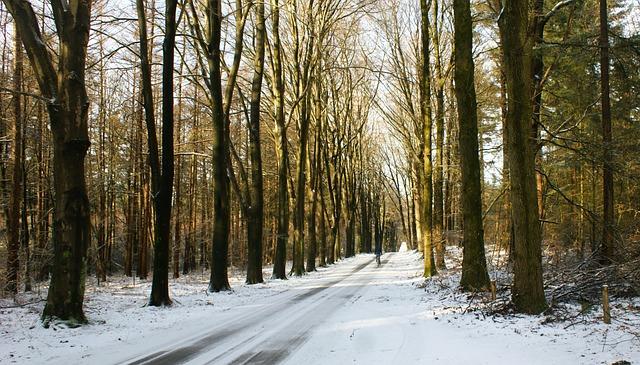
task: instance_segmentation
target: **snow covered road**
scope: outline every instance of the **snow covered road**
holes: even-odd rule
[[[330,276],[329,280],[322,280],[311,288],[284,293],[274,298],[269,298],[269,302],[235,309],[227,321],[217,324],[210,330],[182,342],[168,350],[164,349],[135,359],[129,363],[135,365],[149,364],[166,365],[179,363],[198,364],[271,364],[280,362],[293,353],[306,342],[316,329],[325,326],[331,315],[337,312],[371,281],[377,271],[389,261],[387,257],[379,268],[371,256],[361,256],[349,265],[342,268]]]
[[[150,282],[131,283],[131,278],[113,278],[109,283],[89,286],[85,308],[92,324],[77,328],[66,328],[60,325],[44,329],[38,319],[43,303],[24,297],[35,304],[0,309],[0,363],[39,364],[280,364],[456,364],[611,364],[620,359],[640,364],[640,303],[637,299],[616,302],[612,304],[613,324],[605,325],[600,322],[598,308],[576,316],[572,322],[548,323],[546,316],[488,315],[482,308],[490,304],[483,295],[473,296],[458,290],[460,250],[450,246],[447,264],[451,269],[426,282],[421,276],[422,261],[419,253],[408,251],[384,254],[381,267],[376,264],[373,255],[362,254],[301,277],[284,280],[266,280],[265,284],[243,285],[243,272],[231,276],[232,292],[206,294],[207,272],[193,274],[171,281],[171,293],[176,305],[169,308],[145,308],[150,288]],[[577,306],[569,309],[577,314],[581,309]]]

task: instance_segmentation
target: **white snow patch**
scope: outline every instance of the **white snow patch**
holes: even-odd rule
[[[422,261],[419,253],[407,250],[383,256],[383,266],[371,266],[353,275],[353,280],[340,282],[339,286],[359,285],[363,286],[340,307],[314,324],[303,344],[283,359],[283,363],[296,364],[419,364],[608,364],[620,360],[640,363],[640,300],[615,300],[612,304],[613,324],[601,324],[599,308],[580,316],[578,306],[571,308],[577,314],[574,321],[545,324],[545,316],[489,316],[479,309],[488,297],[481,295],[472,297],[458,290],[460,250],[454,247],[449,248],[448,270],[441,273],[439,277],[425,281],[421,276]],[[40,324],[39,317],[44,304],[41,300],[18,308],[12,300],[0,300],[0,363],[82,363],[103,364],[116,363],[148,353],[174,348],[179,344],[212,328],[276,303],[288,302],[293,314],[295,306],[309,306],[315,299],[296,304],[291,298],[310,289],[322,287],[373,259],[373,255],[359,255],[300,278],[285,280],[269,280],[270,270],[265,270],[265,284],[246,286],[241,272],[233,275],[231,282],[234,292],[207,294],[208,273],[188,275],[171,281],[171,295],[176,304],[170,308],[145,307],[150,291],[150,281],[132,282],[130,278],[116,277],[98,287],[92,278],[87,287],[85,310],[92,324],[73,329],[56,326],[46,329]],[[33,294],[17,298],[23,303],[38,300],[39,296]],[[247,339],[253,333],[247,330]]]

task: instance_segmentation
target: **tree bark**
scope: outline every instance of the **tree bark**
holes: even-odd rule
[[[309,198],[310,206],[307,215],[307,228],[308,244],[306,268],[306,272],[311,272],[316,271],[316,257],[318,252],[317,231],[316,225],[317,221],[318,195],[319,174],[320,164],[320,131],[321,125],[318,117],[316,119],[316,131],[313,151],[309,151],[308,163],[310,170],[308,187],[307,192]],[[320,113],[319,96],[320,91],[318,87],[315,103],[316,105],[316,113]]]
[[[151,198],[154,204],[155,212],[154,237],[154,261],[152,287],[149,302],[149,306],[170,306],[172,302],[169,295],[168,284],[171,232],[171,219],[174,167],[174,142],[173,137],[174,117],[173,113],[174,105],[173,89],[174,55],[176,28],[176,16],[177,0],[167,0],[165,6],[165,35],[163,43],[162,102],[162,166],[160,163],[156,133],[153,102],[153,95],[151,87],[151,74],[146,27],[146,12],[143,0],[137,0],[137,4],[140,39],[140,51],[142,74],[145,117],[148,133],[149,161],[151,169]]]
[[[282,59],[279,24],[280,14],[280,9],[279,0],[271,0],[272,24],[272,45],[273,83],[275,118],[275,135],[278,178],[277,219],[277,233],[274,263],[272,277],[276,279],[286,279],[286,248],[288,240],[289,217],[288,174],[288,142],[286,134],[286,128],[284,112],[284,78],[282,66]]]
[[[435,264],[437,269],[445,269],[445,256],[444,221],[444,206],[443,187],[444,175],[443,171],[444,155],[443,151],[444,147],[444,87],[445,79],[442,67],[442,55],[440,49],[440,39],[441,29],[438,28],[438,12],[439,4],[438,0],[434,0],[434,27],[435,33],[433,37],[434,42],[436,77],[436,115],[435,119],[436,125],[436,145],[434,169],[433,190],[433,238],[435,245]]]
[[[38,166],[37,183],[37,213],[36,238],[37,242],[36,265],[35,271],[37,280],[44,281],[49,278],[50,268],[50,256],[51,252],[49,244],[49,231],[50,221],[49,217],[50,195],[50,182],[49,178],[50,173],[49,169],[50,163],[48,156],[48,147],[45,146],[45,130],[42,105],[40,102],[37,107],[37,131],[36,154],[36,161]]]
[[[305,236],[304,227],[305,217],[306,175],[306,168],[307,150],[309,130],[309,118],[307,108],[307,101],[302,101],[302,109],[300,113],[300,142],[296,172],[296,197],[294,211],[294,252],[292,274],[296,276],[301,276],[304,272],[304,258]]]
[[[8,243],[7,244],[7,256],[6,291],[12,294],[17,294],[18,284],[18,277],[20,265],[19,259],[20,237],[20,210],[22,194],[22,187],[23,173],[21,160],[23,144],[22,131],[23,118],[22,111],[22,97],[21,93],[22,87],[23,57],[23,51],[17,23],[14,28],[14,56],[13,87],[15,91],[12,101],[14,118],[13,133],[13,145],[11,151],[12,168],[11,179],[11,191],[9,195],[9,200],[7,226]]]
[[[541,231],[538,215],[538,210],[534,156],[530,128],[532,117],[531,88],[531,56],[533,39],[528,35],[529,7],[529,0],[514,0],[506,2],[499,22],[502,44],[504,51],[504,61],[508,101],[506,132],[508,136],[508,153],[511,188],[511,200],[515,246],[514,247],[514,282],[512,290],[512,299],[518,312],[535,314],[542,312],[547,306],[543,288],[541,254]]]
[[[317,242],[316,223],[317,203],[317,193],[314,187],[309,192],[310,208],[307,214],[307,228],[308,244],[306,270],[308,272],[312,272],[316,270]]]
[[[106,216],[106,190],[107,188],[105,179],[106,167],[105,151],[106,145],[106,104],[105,89],[106,85],[104,65],[102,59],[99,64],[100,65],[99,76],[99,110],[98,114],[99,126],[98,149],[97,153],[98,163],[98,186],[99,192],[98,201],[97,224],[97,231],[96,233],[97,239],[96,276],[99,282],[106,281]],[[100,52],[99,57],[104,57],[103,39],[101,37],[98,45]]]
[[[489,277],[487,271],[484,244],[482,214],[482,195],[480,165],[478,150],[478,131],[476,94],[474,80],[474,67],[472,41],[473,37],[471,12],[469,0],[454,0],[453,8],[455,33],[454,39],[455,51],[455,91],[457,103],[460,154],[462,181],[463,245],[463,256],[461,285],[463,289],[468,291],[485,290],[489,289]]]
[[[504,51],[503,47],[500,47],[499,62],[498,61],[500,72],[500,97],[501,119],[503,134],[502,138],[503,148],[502,184],[504,189],[510,189],[509,164],[509,158],[508,147],[509,143],[507,123],[508,107],[506,83],[506,77],[503,65],[504,65]],[[515,244],[513,226],[513,220],[510,194],[505,194],[504,203],[504,208],[508,215],[506,226],[506,242],[505,247],[508,253],[508,260],[512,263]]]
[[[436,267],[434,261],[432,245],[432,175],[431,140],[432,121],[431,116],[431,104],[430,67],[429,62],[430,58],[429,19],[428,15],[429,11],[429,5],[427,0],[421,0],[421,30],[422,46],[421,50],[420,95],[422,126],[422,156],[423,160],[421,173],[423,177],[421,189],[422,189],[420,213],[420,222],[422,237],[422,244],[424,256],[424,268],[423,277],[429,277],[436,274]]]
[[[3,0],[15,21],[36,77],[42,96],[49,101],[47,105],[53,138],[53,174],[55,198],[53,233],[54,257],[51,281],[42,318],[46,324],[53,318],[58,318],[72,324],[86,323],[83,307],[87,259],[86,255],[90,240],[90,210],[84,174],[86,152],[90,144],[88,136],[88,100],[85,83],[85,71],[86,53],[90,27],[90,2],[78,1],[65,6],[59,1],[51,1],[53,16],[59,41],[59,50],[56,70],[39,27],[38,20],[29,2],[22,0]]]
[[[178,177],[175,180],[175,197],[174,202],[175,210],[173,226],[174,225],[172,252],[172,260],[173,278],[176,279],[180,277],[180,256],[182,236],[182,218],[181,214],[182,198],[182,182],[183,160],[178,152],[176,159],[177,170],[174,174]],[[182,116],[183,112],[183,84],[181,80],[178,85],[178,95],[177,124],[176,128],[177,132],[176,139],[176,145],[180,146],[182,142],[182,134],[183,120]],[[184,66],[184,62],[180,62],[179,74],[183,75]],[[186,41],[182,47],[182,53],[186,53]]]
[[[264,67],[266,31],[265,26],[264,1],[258,0],[256,7],[255,49],[254,62],[254,73],[251,91],[249,133],[249,142],[251,166],[250,205],[247,210],[247,229],[248,247],[247,284],[263,283],[262,266],[262,257],[264,214],[263,180],[260,135],[260,104]]]
[[[27,220],[28,214],[27,210],[28,198],[27,173],[26,164],[26,146],[23,141],[21,148],[21,161],[20,165],[22,181],[21,183],[22,187],[21,229],[20,236],[20,245],[24,251],[24,288],[25,292],[29,292],[32,290],[31,279],[31,252],[29,244],[30,236],[29,229],[29,225]],[[23,122],[21,126],[22,130],[21,134],[22,134],[23,139],[26,132],[26,126]],[[33,224],[33,213],[32,215],[32,226]]]
[[[320,208],[319,215],[320,213],[319,232],[319,267],[325,267],[327,264],[327,248],[326,215],[326,206],[324,192],[324,185],[322,179],[322,169],[319,169],[318,184],[320,204]]]
[[[227,173],[228,151],[228,128],[224,114],[221,78],[221,53],[220,48],[222,16],[221,9],[221,2],[217,0],[208,0],[206,5],[207,37],[209,54],[207,56],[208,65],[209,91],[212,102],[213,139],[212,143],[213,153],[213,204],[214,218],[212,250],[212,266],[208,290],[214,292],[230,290],[227,271],[228,261],[230,218],[231,211],[229,178]]]
[[[542,174],[542,156],[540,130],[541,123],[542,103],[544,60],[543,55],[541,50],[535,49],[542,45],[544,41],[544,33],[545,21],[543,20],[544,0],[533,0],[533,6],[530,26],[534,44],[534,50],[532,54],[531,76],[533,91],[532,132],[533,150],[536,167],[536,183],[538,207],[538,214],[541,221],[541,226],[545,215],[544,198],[544,178]]]

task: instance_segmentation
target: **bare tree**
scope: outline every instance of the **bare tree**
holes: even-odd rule
[[[289,197],[287,185],[288,183],[288,152],[287,125],[285,121],[284,107],[285,99],[284,74],[282,63],[282,47],[280,37],[280,5],[279,0],[271,0],[272,36],[271,46],[272,54],[271,59],[273,84],[272,82],[274,111],[275,148],[277,159],[278,178],[277,219],[277,235],[273,271],[272,278],[282,279],[286,279],[286,248],[288,240],[289,218]]]
[[[431,152],[432,150],[432,140],[431,136],[432,130],[431,101],[430,49],[429,28],[429,0],[420,0],[421,16],[421,52],[420,84],[420,99],[422,126],[421,134],[422,158],[422,170],[420,173],[422,178],[419,185],[422,193],[420,197],[420,225],[422,236],[422,243],[424,258],[424,276],[429,277],[436,274],[436,267],[434,261],[432,243],[432,160]]]
[[[256,7],[255,44],[254,65],[254,73],[251,90],[249,133],[251,168],[251,181],[249,206],[247,210],[248,216],[247,232],[248,244],[248,262],[246,283],[251,284],[263,282],[262,271],[262,253],[264,214],[263,178],[260,133],[260,123],[261,119],[260,108],[264,67],[266,34],[264,0],[257,0]]]
[[[223,95],[221,58],[222,52],[220,47],[221,39],[221,28],[224,18],[222,12],[222,6],[220,0],[207,0],[203,9],[199,9],[191,0],[187,2],[189,7],[189,25],[193,33],[198,51],[197,55],[204,82],[213,124],[213,137],[212,141],[213,153],[213,220],[212,265],[209,286],[209,291],[214,292],[225,291],[230,289],[227,270],[228,262],[231,204],[230,194],[231,190],[229,175],[233,175],[230,158],[230,114],[234,91],[236,87],[236,80],[242,55],[244,29],[249,12],[245,10],[241,0],[235,0],[235,31],[233,55],[233,61],[228,70],[228,75]],[[204,26],[199,20],[204,13]]]
[[[90,144],[88,134],[88,100],[85,83],[85,65],[90,26],[91,4],[90,0],[83,0],[69,3],[59,0],[50,0],[58,41],[58,50],[56,63],[47,47],[47,41],[42,35],[38,19],[30,3],[25,0],[3,0],[13,17],[26,50],[43,98],[47,101],[49,117],[54,144],[53,169],[55,200],[53,232],[54,256],[51,281],[43,316],[46,324],[53,317],[75,323],[86,323],[83,307],[87,249],[90,243],[90,211],[85,179],[85,156]]]
[[[13,87],[15,91],[12,99],[14,117],[13,132],[14,143],[11,150],[12,169],[11,180],[11,191],[9,195],[9,200],[7,226],[8,241],[7,250],[7,280],[6,289],[9,293],[16,294],[18,289],[18,275],[20,267],[19,259],[20,237],[20,209],[22,196],[23,166],[24,161],[22,158],[23,142],[22,133],[23,127],[22,98],[21,92],[22,88],[23,56],[23,50],[18,27],[16,22],[14,29],[14,56]]]
[[[174,169],[174,142],[173,87],[177,0],[167,0],[165,6],[165,35],[163,43],[162,112],[162,160],[160,162],[156,130],[153,97],[146,25],[146,11],[143,0],[137,0],[138,19],[139,27],[143,101],[148,135],[149,161],[151,169],[151,197],[153,201],[155,210],[155,223],[154,264],[152,288],[149,305],[154,306],[167,306],[172,304],[169,294],[168,287],[169,255],[173,185]]]

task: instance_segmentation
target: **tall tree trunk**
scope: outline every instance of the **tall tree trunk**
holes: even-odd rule
[[[98,160],[98,186],[99,192],[98,201],[97,224],[97,246],[96,269],[96,276],[98,281],[106,281],[106,213],[106,181],[105,177],[106,169],[105,153],[106,143],[106,100],[105,91],[106,85],[104,65],[102,58],[100,62],[99,79],[99,113],[98,117],[99,121],[99,135],[97,156]],[[104,51],[102,36],[101,35],[98,46],[100,51],[100,57],[103,57]]]
[[[20,236],[20,210],[22,194],[22,187],[23,173],[21,160],[23,144],[22,131],[23,118],[22,111],[22,97],[21,93],[22,87],[23,57],[23,51],[18,26],[16,23],[14,30],[14,56],[13,87],[15,91],[12,101],[14,118],[13,133],[13,138],[14,142],[11,151],[12,168],[11,181],[11,191],[9,195],[9,200],[7,226],[7,233],[8,237],[7,252],[6,291],[12,294],[17,294],[18,284],[18,277],[20,265],[19,260]]]
[[[37,217],[38,223],[36,226],[37,251],[36,256],[36,277],[38,281],[44,281],[48,279],[50,271],[50,262],[49,231],[49,212],[50,196],[49,167],[49,163],[48,152],[44,152],[49,149],[45,145],[45,136],[46,130],[43,120],[43,109],[40,102],[37,107],[37,131],[36,154],[36,162],[38,167],[37,180]]]
[[[43,316],[45,324],[53,317],[73,323],[86,323],[83,306],[87,260],[86,255],[90,240],[90,209],[85,180],[85,156],[90,144],[88,136],[88,100],[85,83],[85,64],[90,25],[90,1],[77,1],[65,6],[56,1],[51,3],[59,41],[59,48],[56,71],[45,41],[41,34],[37,18],[29,2],[16,0],[3,0],[14,20],[26,50],[44,99],[48,100],[48,109],[53,139],[53,174],[55,197],[53,233],[54,257],[52,275]]]
[[[176,173],[177,177],[175,183],[175,198],[174,203],[175,207],[174,224],[174,233],[172,257],[173,278],[176,279],[180,277],[180,247],[182,238],[181,235],[181,208],[180,210],[182,196],[181,191],[181,174],[180,174],[182,163],[181,158],[177,155],[177,162],[178,168]],[[177,144],[180,145],[180,140],[178,136]],[[178,133],[180,133],[180,126],[178,126]],[[180,118],[180,113],[178,113],[178,118]]]
[[[457,111],[455,100],[455,88],[453,78],[450,78],[447,86],[448,102],[448,111],[449,117],[447,121],[447,136],[446,161],[447,170],[446,175],[445,198],[444,197],[445,210],[446,230],[449,231],[457,230],[457,206],[458,185],[459,179],[457,170],[459,149],[458,138],[459,133],[457,123]],[[452,56],[452,63],[454,61]]]
[[[196,188],[197,176],[196,172],[197,168],[197,159],[194,154],[191,159],[189,182],[189,187],[190,195],[189,193],[188,232],[184,243],[183,266],[183,274],[188,274],[193,269],[192,260],[193,255],[192,252],[194,250],[196,239],[196,222],[197,218],[195,212],[196,208],[197,192]],[[197,126],[197,118],[194,121],[194,130]]]
[[[474,68],[472,42],[473,37],[470,4],[470,0],[455,0],[453,5],[455,34],[454,40],[455,48],[455,87],[458,115],[460,155],[462,179],[463,246],[463,259],[461,285],[466,291],[484,290],[488,289],[489,281],[486,265],[483,231],[482,212],[482,196],[480,166],[478,150],[478,135],[477,108],[474,78]]]
[[[424,252],[424,243],[422,239],[423,232],[422,217],[424,214],[422,200],[423,193],[422,189],[423,173],[422,152],[420,152],[420,156],[416,156],[413,162],[413,174],[412,195],[413,213],[414,229],[416,249],[420,252]],[[423,150],[422,145],[418,149]],[[422,131],[418,132],[422,135]]]
[[[345,243],[345,257],[351,257],[355,256],[355,239],[357,202],[356,200],[355,173],[352,168],[347,174],[346,185],[343,199],[345,203],[344,205],[345,227],[346,232]]]
[[[132,124],[130,137],[132,141],[132,147],[129,154],[129,162],[127,184],[127,189],[130,193],[126,195],[127,199],[126,213],[127,225],[127,231],[124,258],[124,272],[126,276],[133,277],[134,259],[134,251],[137,246],[138,226],[138,214],[140,209],[137,206],[138,196],[141,191],[139,184],[139,179],[140,173],[138,169],[139,164],[138,161],[142,148],[139,142],[139,137],[142,121],[142,112],[139,101],[141,94],[137,92],[137,87],[138,81],[133,82],[132,104],[133,116],[136,122]]]
[[[176,18],[177,0],[165,0],[165,23],[163,47],[162,92],[162,155],[161,178],[156,191],[154,188],[156,221],[155,227],[154,262],[153,282],[150,301],[150,305],[159,306],[172,305],[168,290],[168,280],[171,240],[171,218],[174,172],[174,62],[176,27]]]
[[[435,54],[436,82],[436,144],[433,185],[433,238],[435,245],[435,264],[437,269],[445,269],[445,241],[443,233],[444,221],[444,206],[443,187],[444,175],[443,171],[444,127],[444,87],[445,79],[442,67],[442,55],[440,49],[440,40],[441,30],[438,26],[438,12],[439,4],[438,0],[434,0],[434,34],[433,39]]]
[[[265,26],[264,1],[258,0],[256,7],[255,49],[254,62],[254,73],[251,91],[249,133],[249,141],[251,168],[250,205],[247,210],[247,229],[248,247],[247,284],[263,283],[262,268],[262,252],[263,240],[264,206],[262,166],[260,135],[260,105],[264,67],[266,31]]]
[[[107,205],[109,213],[108,215],[107,234],[106,240],[107,244],[106,260],[107,275],[113,275],[113,249],[116,236],[116,229],[117,225],[116,216],[116,200],[114,187],[116,179],[116,173],[114,160],[116,156],[116,146],[115,137],[112,132],[109,139],[109,163],[110,169],[107,187]],[[113,131],[116,129],[114,120],[112,117],[109,121],[109,130]]]
[[[432,129],[431,108],[430,64],[429,13],[429,4],[427,0],[420,0],[421,12],[421,35],[422,41],[421,45],[420,98],[422,126],[422,155],[423,161],[421,173],[423,177],[422,182],[421,211],[421,220],[422,244],[424,256],[424,277],[429,277],[436,274],[436,268],[434,261],[432,246],[432,169],[431,146],[431,133]]]
[[[611,263],[614,255],[614,231],[615,227],[614,214],[614,191],[613,182],[612,153],[612,133],[609,76],[609,50],[608,29],[607,0],[599,0],[599,7],[600,29],[599,43],[600,49],[600,69],[601,75],[600,79],[601,93],[601,109],[603,148],[603,215],[602,248],[600,256],[600,261],[606,264]]]
[[[176,16],[177,0],[167,0],[165,4],[165,35],[163,43],[162,104],[162,166],[160,164],[154,114],[153,97],[151,86],[151,74],[146,27],[146,12],[143,0],[137,0],[137,4],[140,39],[140,54],[141,60],[145,117],[148,133],[149,161],[151,169],[151,193],[155,210],[154,239],[154,258],[152,288],[149,302],[149,306],[168,306],[172,304],[168,291],[169,253],[171,237],[171,216],[174,170],[174,138],[173,134],[174,120],[173,76],[174,70],[174,55],[176,28]]]
[[[138,191],[134,205],[136,220],[135,226],[136,232],[133,250],[137,257],[137,263],[133,263],[137,275],[142,279],[146,279],[148,275],[147,254],[147,247],[149,239],[149,231],[148,218],[150,214],[149,191],[149,171],[148,164],[142,156],[143,151],[139,151],[137,155],[137,179]],[[143,110],[141,109],[138,116],[137,139],[137,143],[142,149],[143,143]]]
[[[294,209],[294,252],[292,274],[298,276],[304,274],[304,258],[305,236],[304,228],[305,214],[306,165],[309,128],[309,120],[307,110],[307,101],[303,100],[302,105],[302,109],[300,113],[300,142],[296,172],[296,197]]]
[[[224,111],[221,78],[221,56],[220,45],[222,16],[221,2],[217,0],[208,0],[206,6],[207,18],[208,48],[210,53],[207,57],[209,72],[209,91],[212,101],[213,139],[212,143],[213,153],[213,204],[214,218],[212,250],[212,267],[208,291],[213,292],[225,291],[230,289],[227,270],[228,262],[230,218],[231,211],[230,200],[230,184],[227,172],[228,152],[228,129]]]
[[[306,5],[307,9],[306,19],[303,21],[293,14],[292,19],[295,43],[294,60],[296,90],[296,97],[300,97],[300,106],[298,111],[299,125],[299,144],[295,185],[294,227],[294,241],[292,274],[298,276],[304,273],[305,226],[305,203],[306,177],[307,173],[306,169],[309,137],[310,115],[310,97],[308,91],[313,59],[314,49],[316,42],[314,24],[314,0],[310,0]],[[310,37],[300,37],[298,26],[304,22],[309,28]],[[304,58],[300,59],[303,53],[300,46],[301,38],[306,38],[306,46],[304,50]],[[299,9],[297,0],[292,3],[292,9]]]
[[[321,126],[320,119],[316,117],[316,130],[313,150],[309,152],[308,163],[310,171],[307,192],[310,204],[309,210],[307,213],[307,228],[308,244],[306,270],[308,272],[316,271],[316,257],[318,252],[317,231],[316,223],[317,219],[318,192],[320,161],[320,130]],[[316,113],[319,113],[319,87],[318,89],[315,101],[316,109]]]
[[[317,202],[317,190],[314,188],[309,191],[310,208],[308,213],[307,222],[308,222],[307,227],[308,242],[307,259],[306,271],[311,272],[316,270],[316,266],[315,264],[317,253],[317,241],[316,224]]]
[[[319,169],[318,184],[320,204],[320,208],[319,215],[320,213],[319,232],[319,266],[324,268],[327,264],[327,246],[326,217],[326,206],[324,192],[324,185],[322,181],[322,169]]]
[[[340,239],[340,231],[342,207],[342,190],[343,182],[341,173],[339,170],[339,163],[338,163],[340,156],[337,155],[332,158],[332,162],[330,165],[329,161],[325,162],[325,168],[327,169],[329,177],[327,178],[328,186],[328,193],[331,198],[332,206],[331,237],[329,247],[328,264],[333,264],[336,260],[340,259],[341,254]],[[330,167],[333,166],[333,178],[329,175]],[[325,156],[329,155],[328,152],[325,148]]]
[[[368,198],[364,187],[361,183],[359,187],[360,203],[360,234],[359,249],[359,253],[370,253],[370,242],[368,239],[370,228],[370,223],[368,208]],[[363,165],[361,164],[359,169],[363,169]]]
[[[508,153],[511,188],[511,199],[515,245],[514,250],[514,282],[512,292],[512,299],[518,311],[526,313],[540,313],[547,307],[543,287],[541,253],[541,229],[538,216],[535,164],[530,128],[532,118],[531,87],[530,77],[531,73],[531,56],[533,39],[528,35],[528,24],[529,0],[513,0],[505,3],[499,22],[504,53],[504,61],[508,100],[506,131],[508,138]]]
[[[132,193],[127,194],[125,210],[126,226],[126,234],[124,252],[124,262],[123,267],[124,275],[130,277],[132,276],[133,250],[133,238],[135,230],[133,200]],[[129,166],[127,181],[127,190],[133,193],[134,185],[132,179],[133,171]]]
[[[21,221],[20,244],[24,251],[24,284],[25,292],[29,292],[32,290],[31,279],[31,252],[29,244],[30,233],[29,232],[29,226],[27,221],[28,211],[27,213],[28,197],[26,161],[26,146],[23,141],[21,148],[21,161],[20,165],[22,180],[22,198]],[[22,123],[22,136],[24,136],[26,132],[26,127],[25,123]],[[33,226],[33,214],[32,213],[31,220]]]
[[[384,226],[384,217],[382,213],[379,201],[379,197],[376,196],[375,201],[373,206],[375,210],[373,214],[374,224],[374,252],[382,252],[382,245]]]
[[[407,219],[409,230],[409,248],[413,250],[419,249],[419,245],[417,242],[417,237],[416,210],[415,203],[416,201],[415,194],[409,194],[409,191],[415,193],[416,189],[412,187],[414,186],[413,178],[409,178],[411,188],[406,190],[405,194],[405,198],[407,202]]]
[[[174,236],[172,248],[172,258],[173,278],[175,279],[180,277],[180,252],[182,236],[182,219],[181,215],[182,197],[182,180],[183,160],[179,154],[176,155],[176,165],[177,165],[175,174],[177,177],[175,180],[175,195],[174,204],[175,208],[174,221]],[[182,116],[183,110],[183,84],[181,80],[178,85],[178,104],[177,108],[176,145],[180,146],[182,142],[182,132],[183,120]],[[182,75],[184,68],[184,62],[180,62],[179,74]],[[186,42],[183,43],[182,52],[184,54],[186,50]]]
[[[364,248],[366,253],[373,253],[373,242],[375,226],[372,200],[369,190],[366,193],[367,207],[366,205],[367,217],[366,222],[367,222],[365,234],[365,243]]]
[[[544,33],[545,21],[543,20],[544,0],[533,0],[532,16],[530,20],[530,24],[534,45],[534,50],[532,53],[531,76],[533,91],[532,129],[531,136],[533,143],[533,152],[535,156],[536,172],[536,186],[539,218],[542,222],[545,213],[544,202],[544,178],[542,174],[542,152],[540,143],[541,139],[540,133],[542,106],[544,60],[542,50],[536,49],[544,43]]]
[[[585,236],[585,223],[586,213],[585,209],[579,209],[579,213],[577,235],[576,239],[577,239],[579,259],[583,259],[586,253]],[[586,207],[585,186],[585,168],[582,163],[578,166],[579,172],[579,203],[581,207]]]
[[[289,219],[289,200],[287,182],[288,184],[288,142],[286,134],[286,127],[284,111],[284,78],[282,64],[281,44],[279,30],[280,9],[279,0],[271,0],[272,24],[272,45],[273,83],[275,118],[275,136],[278,178],[277,219],[277,233],[273,272],[272,277],[276,279],[286,279],[286,248],[288,239]]]
[[[503,149],[502,184],[504,189],[510,188],[509,165],[508,151],[509,145],[507,122],[508,109],[506,77],[503,65],[504,65],[504,50],[501,45],[499,52],[500,52],[499,58],[500,80],[500,98],[501,118],[503,137],[502,135]],[[504,207],[508,216],[506,226],[506,237],[507,241],[505,247],[508,251],[508,259],[511,263],[513,259],[513,255],[515,243],[513,225],[513,219],[510,194],[505,194],[504,201]]]

